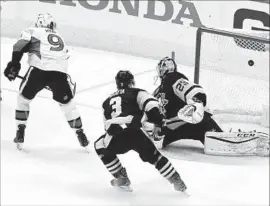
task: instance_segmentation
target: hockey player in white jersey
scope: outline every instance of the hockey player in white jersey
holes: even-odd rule
[[[191,139],[200,141],[204,146],[205,153],[220,155],[224,154],[229,155],[254,155],[269,156],[269,135],[264,133],[256,132],[224,132],[222,129],[212,117],[212,115],[207,108],[207,96],[202,87],[188,80],[188,78],[177,70],[177,66],[175,62],[172,58],[166,57],[159,61],[157,68],[159,79],[160,77],[161,82],[160,86],[154,91],[154,96],[159,99],[161,112],[167,120],[166,126],[162,128],[155,128],[154,133],[154,141],[157,147],[162,148],[176,141],[183,139]]]
[[[87,148],[89,142],[82,128],[82,123],[80,115],[73,100],[75,93],[71,83],[70,77],[67,73],[68,66],[69,52],[67,47],[63,39],[56,30],[56,23],[52,15],[45,13],[38,14],[38,16],[34,27],[27,28],[22,32],[19,40],[13,46],[12,60],[8,64],[3,74],[11,81],[15,80],[21,68],[20,62],[24,53],[28,53],[28,60],[29,68],[20,86],[17,101],[16,113],[17,133],[14,141],[17,145],[18,149],[22,149],[22,145],[24,142],[24,136],[30,109],[30,102],[33,100],[37,93],[46,87],[52,91],[54,100],[58,102],[70,126],[75,132],[81,146]]]

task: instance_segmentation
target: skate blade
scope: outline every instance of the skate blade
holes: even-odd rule
[[[122,186],[111,183],[111,185],[115,188],[126,191],[127,192],[131,192],[134,190],[129,186],[131,185],[122,185]]]
[[[125,191],[126,192],[133,192],[133,189],[129,186],[114,186],[120,189]]]
[[[185,197],[189,197],[190,196],[188,192],[187,193],[187,188],[183,190],[184,189],[176,188],[177,187],[173,188],[176,190],[174,191],[180,192],[181,196]]]
[[[23,143],[16,143],[16,148],[21,151],[22,149],[23,151]]]
[[[190,195],[187,191],[183,191],[181,194],[185,197],[190,197]]]
[[[91,150],[89,146],[87,146],[83,148],[85,149],[84,150],[89,154],[91,153]]]

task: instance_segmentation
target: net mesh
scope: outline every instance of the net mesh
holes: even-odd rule
[[[201,41],[200,72],[200,77],[199,82],[208,94],[208,105],[213,112],[222,113],[229,113],[255,115],[261,115],[263,105],[269,105],[269,41],[267,44],[257,41],[244,39],[238,36],[232,37],[225,36],[218,34],[203,32]],[[269,33],[265,32],[255,32],[251,34],[243,31],[242,33],[265,38],[269,38]],[[235,31],[234,32],[239,33],[239,31]]]

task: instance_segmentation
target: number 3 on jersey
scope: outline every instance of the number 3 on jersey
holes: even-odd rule
[[[122,101],[121,97],[117,96],[115,97],[110,100],[110,104],[112,108],[112,110],[111,117],[114,118],[118,116],[122,113],[122,109],[121,107]]]

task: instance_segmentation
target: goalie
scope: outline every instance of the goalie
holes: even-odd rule
[[[204,146],[205,153],[209,154],[224,155],[251,155],[256,154],[264,156],[269,154],[269,138],[268,134],[256,132],[224,132],[212,117],[212,114],[206,109],[207,97],[202,87],[189,81],[185,75],[177,71],[177,66],[174,60],[168,57],[165,57],[159,61],[157,67],[158,77],[160,78],[161,82],[160,86],[155,90],[154,95],[159,101],[161,112],[167,120],[165,125],[161,128],[155,126],[151,128],[151,124],[145,123],[145,128],[148,132],[150,127],[153,133],[152,137],[155,144],[160,150],[173,142],[183,139],[191,139],[200,141]]]

